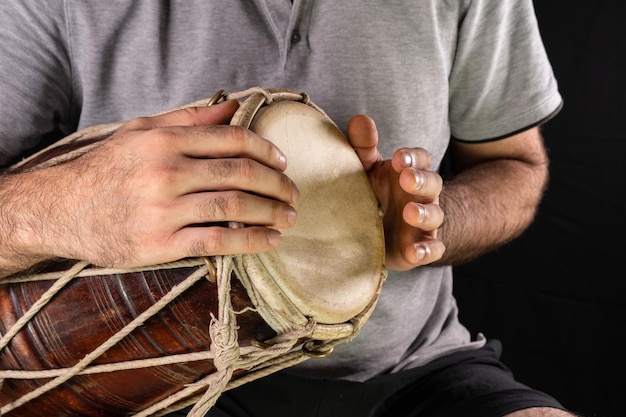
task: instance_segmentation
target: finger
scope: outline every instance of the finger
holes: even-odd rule
[[[271,142],[259,136],[250,130],[241,127],[233,126],[214,125],[214,126],[180,127],[161,128],[157,134],[161,135],[167,146],[171,146],[178,152],[184,155],[195,158],[219,158],[242,157],[250,158],[260,162],[269,167],[283,171],[287,166],[287,159],[283,152]]]
[[[292,204],[298,200],[299,194],[298,188],[292,180],[284,174],[252,159],[244,158],[227,158],[223,159],[208,159],[186,160],[184,169],[180,167],[174,180],[176,182],[170,189],[174,196],[215,190],[221,191],[230,190],[237,190],[250,192]]]
[[[426,265],[437,261],[441,259],[445,251],[445,245],[439,239],[430,238],[408,246],[405,251],[405,257],[408,263],[414,267]]]
[[[219,255],[229,255],[264,252],[275,248],[282,240],[282,234],[277,230],[255,226],[250,227],[238,228],[210,227],[188,227],[180,231],[175,237],[173,247],[183,248],[182,257],[206,256]]]
[[[404,271],[435,262],[441,259],[445,251],[445,246],[442,241],[431,235],[420,234],[419,240],[414,240],[407,235],[407,239],[402,241],[402,243],[398,242],[398,246],[394,248],[394,251],[388,251],[385,264],[388,269],[398,271]]]
[[[291,227],[295,224],[297,216],[295,209],[289,205],[281,202],[238,191],[198,193],[185,196],[177,200],[168,217],[176,221],[176,228],[182,228],[188,225],[196,225],[208,223],[219,223],[231,221],[244,223],[248,225],[263,225],[281,229]]]
[[[443,185],[443,181],[440,175],[432,171],[424,170],[418,170],[411,168],[402,170],[400,174],[399,182],[404,191],[415,196],[419,197],[420,202],[432,202],[440,195]]]
[[[420,229],[424,231],[436,231],[441,225],[443,223],[444,215],[443,211],[439,205],[435,204],[424,204],[412,202],[406,205],[403,210],[403,218],[406,223],[412,226]]]
[[[376,126],[373,120],[367,116],[363,115],[356,115],[349,120],[347,129],[349,142],[355,150],[366,171],[372,168],[375,163],[383,159],[377,148],[378,142],[378,134]]]
[[[432,163],[432,158],[429,152],[422,148],[402,148],[395,151],[392,157],[392,166],[396,172],[400,172],[404,169],[409,168],[420,170],[429,170]]]
[[[170,126],[199,126],[227,124],[230,120],[239,106],[238,101],[230,100],[212,106],[202,107],[188,107],[163,113],[153,116],[136,118],[127,123],[127,127],[133,129],[142,129],[146,130],[151,129]]]

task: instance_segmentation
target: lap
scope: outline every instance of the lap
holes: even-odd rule
[[[292,417],[296,415],[303,417],[341,416],[356,417],[446,417],[452,415],[462,415],[466,417],[501,417],[514,412],[510,417],[535,417],[543,414],[523,414],[537,407],[552,408],[556,411],[563,408],[555,399],[546,394],[532,389],[516,381],[511,373],[499,360],[499,342],[491,341],[481,349],[455,353],[434,361],[423,367],[383,376],[364,382],[314,378],[293,374],[289,370],[280,372],[223,393],[219,401],[209,412],[207,417],[253,417],[271,415],[275,417]],[[185,416],[184,411],[171,416]]]

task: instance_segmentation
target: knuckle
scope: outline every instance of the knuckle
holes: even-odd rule
[[[257,246],[256,241],[256,234],[254,233],[254,229],[248,228],[245,229],[245,240],[244,238],[245,246],[245,250],[249,253],[254,252]]]
[[[145,116],[141,117],[137,117],[130,120],[123,125],[123,129],[128,130],[134,130],[145,129],[150,126],[151,126],[151,120],[148,116]]]
[[[435,186],[438,193],[440,193],[443,187],[443,179],[440,175],[435,172],[432,172],[432,176],[434,177]]]
[[[225,200],[226,209],[233,221],[237,219],[245,212],[246,204],[246,198],[244,193],[236,191],[226,193]]]
[[[150,132],[154,141],[157,145],[166,149],[174,143],[180,140],[181,135],[185,134],[189,134],[189,130],[183,130],[179,127],[173,126],[166,126],[160,127],[153,128]]]
[[[207,166],[207,173],[208,177],[222,184],[227,181],[232,174],[233,168],[232,164],[233,164],[232,160],[223,159],[225,160],[212,160],[208,161]]]
[[[244,183],[249,185],[257,182],[260,177],[258,166],[253,160],[245,158],[238,159],[231,159],[209,160],[207,163],[206,168],[207,176],[219,184],[223,185],[235,181]]]
[[[202,240],[198,240],[194,241],[190,244],[188,256],[197,256],[221,254],[224,250],[225,246],[225,236],[223,228],[216,227],[212,227]]]
[[[417,159],[420,161],[420,165],[425,167],[429,167],[431,165],[432,161],[432,155],[428,151],[423,148],[416,148],[415,150]]]
[[[231,191],[212,196],[201,201],[197,206],[197,216],[201,222],[212,222],[237,221],[241,219],[246,211],[247,203],[246,194],[238,191]]]
[[[185,107],[180,110],[185,113],[186,113],[190,116],[191,120],[196,120],[198,116],[199,112],[199,110],[197,107],[191,106],[189,107]]]
[[[245,158],[238,160],[238,171],[241,178],[246,180],[249,183],[253,183],[259,179],[259,173],[255,164],[252,160]]]
[[[169,189],[172,185],[176,183],[180,172],[180,167],[170,161],[161,161],[157,163],[144,164],[143,171],[145,189],[151,190],[156,194],[165,190]]]
[[[227,207],[227,200],[222,196],[213,196],[204,200],[198,205],[197,210],[197,217],[205,221],[221,221],[226,219]]]
[[[204,242],[204,251],[208,254],[215,254],[220,253],[224,250],[225,244],[225,236],[222,228],[212,228],[211,234],[210,232]]]
[[[250,141],[250,136],[247,130],[241,127],[237,126],[228,126],[225,130],[228,136],[228,140],[231,142],[231,146],[241,152],[242,151],[247,148]]]
[[[445,219],[445,213],[441,207],[442,206],[436,205],[434,207],[434,216],[436,216],[437,222],[437,227],[440,227],[443,223]]]
[[[294,185],[291,179],[285,175],[281,175],[280,177],[279,186],[279,191],[280,195],[283,195],[288,196],[289,199],[293,195]]]
[[[282,223],[281,220],[286,217],[285,214],[284,206],[283,205],[279,203],[274,201],[271,205],[270,212],[271,218],[273,222],[273,224]]]

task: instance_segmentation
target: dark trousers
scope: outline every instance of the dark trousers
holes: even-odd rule
[[[541,406],[563,408],[555,399],[544,393],[532,389],[514,380],[513,375],[499,360],[501,348],[499,341],[490,341],[482,349],[455,353],[436,360],[423,367],[378,377],[362,383],[349,381],[306,377],[283,371],[223,393],[219,401],[209,412],[207,417],[417,417],[497,417],[524,408]],[[186,416],[186,409],[170,416]]]

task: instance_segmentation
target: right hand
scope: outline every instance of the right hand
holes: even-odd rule
[[[386,248],[385,255],[385,265],[389,270],[404,271],[438,261],[443,255],[446,247],[438,237],[438,229],[443,224],[444,214],[439,204],[439,198],[443,183],[441,177],[430,169],[431,161],[430,154],[424,149],[418,147],[412,148],[403,148],[396,150],[390,160],[385,160],[378,149],[378,132],[374,121],[366,115],[356,115],[348,121],[348,137],[367,173],[384,215],[383,218]]]
[[[296,213],[292,206],[298,198],[297,186],[282,173],[286,167],[286,157],[276,146],[246,129],[226,125],[239,105],[235,102],[228,101],[211,107],[178,110],[156,116],[133,119],[124,125],[97,148],[72,161],[26,174],[39,189],[20,194],[33,196],[32,201],[23,201],[31,216],[29,230],[31,247],[39,246],[38,258],[59,257],[84,260],[99,266],[118,267],[138,267],[177,260],[185,257],[250,253],[271,250],[282,240],[278,229],[291,227],[295,223]],[[228,221],[241,222],[250,226],[242,228],[227,228],[223,223]]]

